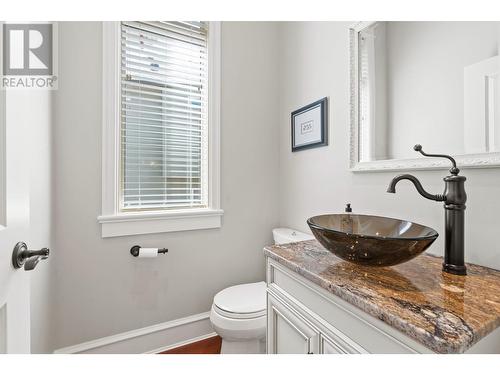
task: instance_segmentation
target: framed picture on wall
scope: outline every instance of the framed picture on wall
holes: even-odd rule
[[[328,143],[328,138],[327,131],[328,127],[327,110],[328,98],[326,97],[292,112],[291,115],[291,134],[292,152],[315,147],[326,146]]]

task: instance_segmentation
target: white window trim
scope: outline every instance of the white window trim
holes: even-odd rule
[[[209,122],[208,133],[209,151],[208,208],[203,208],[140,212],[119,212],[119,190],[120,116],[120,73],[121,49],[120,22],[103,22],[103,107],[102,130],[102,215],[98,217],[98,221],[101,225],[102,237],[108,237],[216,228],[221,227],[223,211],[220,207],[220,61],[220,34],[221,27],[220,22],[209,22],[208,48],[209,60]]]

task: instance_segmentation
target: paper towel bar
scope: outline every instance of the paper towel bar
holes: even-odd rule
[[[141,246],[135,245],[130,250],[130,254],[135,257],[138,257],[139,255],[139,251],[141,248]],[[166,254],[168,251],[168,249],[166,248],[159,248],[158,251],[159,254]]]

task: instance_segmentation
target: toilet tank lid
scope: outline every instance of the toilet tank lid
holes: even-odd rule
[[[308,240],[315,239],[313,238],[315,237],[310,234],[305,233],[288,228],[277,228],[273,229],[273,235],[275,238],[278,236],[282,238],[286,238],[291,242],[295,242]]]
[[[255,283],[237,285],[224,289],[215,295],[213,303],[219,308],[230,313],[245,314],[253,313],[265,310],[266,306],[266,284],[264,281]]]

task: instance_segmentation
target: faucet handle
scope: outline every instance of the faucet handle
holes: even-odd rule
[[[419,143],[414,146],[414,150],[421,153],[423,156],[430,157],[438,157],[445,158],[451,161],[452,165],[452,167],[449,172],[453,175],[458,175],[460,171],[456,166],[456,162],[454,158],[448,155],[442,154],[429,154],[425,153],[422,149],[422,147]]]

